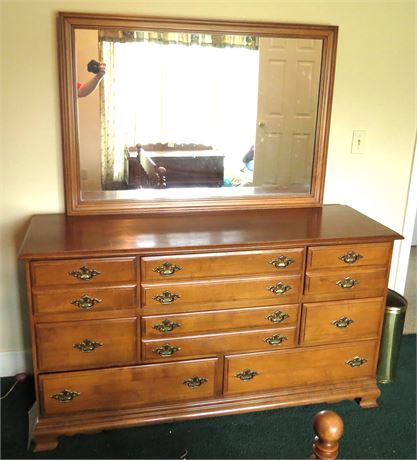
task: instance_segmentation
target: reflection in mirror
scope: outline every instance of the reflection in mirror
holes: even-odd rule
[[[93,29],[75,29],[76,87],[78,94],[78,137],[79,141],[81,190],[87,192],[106,190],[201,187],[225,188],[236,187],[274,187],[274,193],[295,194],[309,194],[311,186],[322,53],[322,40],[234,35]],[[103,64],[96,74],[87,72],[87,64],[93,59]]]

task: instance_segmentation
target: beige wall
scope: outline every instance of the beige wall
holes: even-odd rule
[[[17,350],[29,347],[25,323],[25,296],[18,287],[18,270],[15,262],[16,252],[32,214],[64,212],[60,131],[56,33],[56,12],[60,10],[231,19],[331,24],[340,26],[333,111],[330,139],[325,201],[348,204],[398,231],[402,230],[415,133],[415,57],[416,51],[414,31],[416,24],[414,2],[402,1],[391,2],[364,0],[357,2],[259,0],[255,1],[178,0],[90,1],[48,0],[2,1],[2,47],[1,51],[3,123],[1,185],[3,194],[1,215],[2,241],[0,250],[2,261],[0,312],[2,323],[0,351]],[[351,136],[354,129],[367,130],[367,151],[365,155],[350,155]],[[393,271],[397,267],[394,258]]]

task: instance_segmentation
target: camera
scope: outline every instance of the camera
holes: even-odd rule
[[[87,65],[87,71],[96,74],[100,73],[99,72],[99,67],[100,63],[95,60],[91,60]]]

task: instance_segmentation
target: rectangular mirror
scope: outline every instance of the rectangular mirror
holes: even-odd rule
[[[197,210],[312,205],[320,204],[322,199],[337,33],[337,27],[221,22],[108,16],[60,13],[60,65],[67,210],[69,214],[143,212],[193,209]]]

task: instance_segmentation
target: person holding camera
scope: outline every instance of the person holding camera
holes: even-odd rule
[[[85,97],[92,93],[97,87],[104,76],[106,72],[106,64],[103,62],[91,61],[88,65],[88,71],[94,73],[94,76],[89,80],[86,83],[82,84],[79,81],[77,84],[78,97]]]

